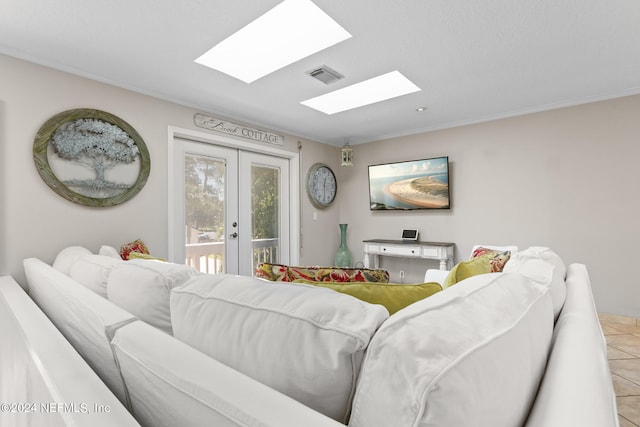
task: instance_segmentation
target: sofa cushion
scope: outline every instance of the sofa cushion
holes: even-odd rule
[[[78,257],[69,270],[69,276],[76,281],[97,293],[102,297],[107,298],[107,280],[110,273],[114,266],[125,262],[121,259],[117,259],[107,256],[90,254]]]
[[[480,274],[486,274],[491,272],[490,260],[490,256],[480,256],[459,263],[455,265],[446,277],[442,286],[445,288],[449,287],[467,278]]]
[[[182,285],[191,278],[201,274],[191,267],[185,265],[169,263],[153,260],[136,259],[123,262],[113,268],[107,282],[107,296],[109,300],[133,314],[142,320],[168,333],[172,333],[170,309],[170,291],[175,287]]]
[[[210,357],[188,345],[167,335],[143,322],[136,321],[118,330],[112,343],[132,404],[132,412],[142,426],[165,427],[192,427],[199,426],[224,427],[344,427],[344,425],[335,421]],[[108,423],[108,427],[117,425]]]
[[[61,250],[57,255],[52,265],[56,269],[64,274],[69,275],[70,269],[72,264],[80,257],[87,255],[91,255],[93,253],[88,249],[81,246],[71,246]]]
[[[560,257],[553,251],[550,248],[534,246],[526,249],[513,255],[505,267],[504,272],[516,272],[525,275],[535,281],[548,287],[551,295],[553,305],[554,319],[557,319],[562,308],[566,297],[566,266]]]
[[[65,337],[88,363],[123,404],[128,405],[126,388],[115,360],[110,343],[111,336],[121,326],[135,320],[133,315],[91,291],[68,276],[36,258],[27,258],[23,263],[31,297]],[[75,372],[69,372],[69,377],[79,381],[83,379]]]
[[[442,286],[438,283],[406,284],[356,283],[317,282],[311,281],[304,281],[296,280],[296,283],[305,283],[317,286],[329,288],[342,293],[347,294],[369,303],[383,305],[391,315],[411,304],[415,302],[430,296],[442,290]]]
[[[470,425],[500,427],[510,427],[524,424],[544,372],[551,341],[553,326],[552,307],[547,288],[537,285],[521,274],[491,273],[468,278],[464,286],[454,286],[401,310],[382,325],[367,349],[353,403],[349,427],[404,426],[457,426]]]
[[[119,253],[117,249],[111,246],[107,245],[102,245],[99,250],[98,254],[100,255],[107,256],[117,259],[122,260],[122,258]]]
[[[350,402],[363,355],[371,337],[379,326],[389,316],[386,309],[328,289],[304,284],[293,285],[280,282],[267,282],[249,277],[220,274],[199,276],[171,292],[171,314],[175,337],[223,363],[271,387],[336,420],[345,422],[350,408]]]

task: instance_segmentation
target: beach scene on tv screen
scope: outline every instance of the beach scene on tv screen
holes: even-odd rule
[[[423,209],[449,209],[449,201],[448,157],[369,166],[370,200],[372,210],[400,210]]]

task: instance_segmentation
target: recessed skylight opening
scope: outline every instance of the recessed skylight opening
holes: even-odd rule
[[[268,74],[349,38],[350,34],[310,0],[286,0],[281,3],[237,32],[227,38],[196,59],[195,62],[220,71],[247,83],[250,83]]]
[[[317,97],[301,102],[302,104],[325,113],[329,115],[386,100],[422,90],[398,71],[394,71]]]

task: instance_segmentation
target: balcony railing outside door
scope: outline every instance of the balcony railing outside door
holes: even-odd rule
[[[225,273],[223,260],[224,250],[224,242],[205,242],[203,243],[196,243],[186,244],[186,257],[185,264],[191,266],[201,272],[210,274]],[[268,262],[275,263],[279,261],[279,238],[272,238],[270,239],[256,239],[252,240],[252,244],[253,272],[258,264],[262,262]]]

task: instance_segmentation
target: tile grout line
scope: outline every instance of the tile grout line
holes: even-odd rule
[[[625,380],[639,387],[640,387],[640,384],[639,384],[635,381],[629,379],[618,373],[611,371],[611,375],[614,376],[616,376]],[[640,396],[640,394],[632,394],[634,395],[628,395],[624,397],[630,396]],[[624,396],[615,396],[618,397],[622,397]]]
[[[621,415],[619,415],[619,418],[623,419],[631,425],[631,426],[636,427],[640,427],[640,426],[639,426],[625,417]]]
[[[610,359],[613,360],[619,360],[632,359],[636,359],[640,358],[640,355],[637,355],[626,350],[616,347],[616,345],[607,343],[608,346],[618,351],[630,356],[630,357],[622,359]]]
[[[617,359],[608,359],[608,363],[614,360],[640,360],[640,356],[629,352],[609,343],[609,337],[625,335],[640,338],[640,334],[627,332],[621,329],[628,328],[630,326],[634,326],[633,323],[635,323],[635,327],[640,327],[640,318],[634,318],[623,316],[617,316],[620,321],[625,323],[609,323],[615,320],[615,317],[607,320],[609,321],[603,321],[603,319],[599,319],[602,327],[614,332],[622,332],[618,334],[616,333],[605,335],[605,339],[607,346],[625,355],[629,355],[629,358]],[[624,380],[636,386],[640,387],[640,384],[619,373],[614,372],[610,366],[610,372],[613,380],[616,377]],[[638,424],[632,421],[618,412],[618,416],[621,421],[624,420],[626,424],[636,427],[640,427]],[[640,395],[632,395],[620,396],[616,393],[616,400],[620,401],[621,399],[639,397]],[[622,328],[620,329],[616,328],[616,324]],[[633,318],[636,322],[631,322]]]

